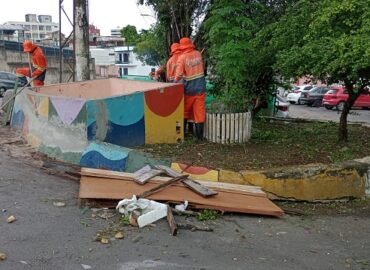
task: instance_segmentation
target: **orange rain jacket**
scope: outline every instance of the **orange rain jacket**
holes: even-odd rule
[[[18,77],[26,83],[27,82],[25,78],[26,77],[30,77],[35,78],[34,83],[35,86],[42,86],[45,79],[45,77],[47,66],[46,59],[44,54],[41,48],[34,44],[32,44],[32,45],[30,53],[31,53],[32,70],[31,72],[28,67],[18,68],[16,69],[16,73]]]
[[[183,48],[182,54],[178,57],[176,70],[175,73],[175,81],[178,82],[181,80],[184,80],[185,95],[197,95],[206,92],[206,85],[204,73],[204,67],[201,53],[194,49],[193,45]]]
[[[177,63],[178,58],[181,53],[180,46],[180,44],[176,43],[175,43],[171,45],[171,56],[167,62],[166,66],[166,70],[167,74],[166,73],[167,81],[168,82],[174,82],[175,80],[175,74]]]
[[[35,48],[31,51],[32,55],[32,65],[34,69],[32,73],[31,77],[38,77],[43,74],[46,69],[47,69],[47,65],[45,56],[41,48],[35,45],[34,44]],[[37,78],[40,79],[41,81],[41,78]]]

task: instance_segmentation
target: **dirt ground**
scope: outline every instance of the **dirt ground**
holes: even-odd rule
[[[368,156],[370,152],[370,142],[369,137],[370,131],[370,127],[358,125],[349,125],[349,142],[344,144],[337,144],[338,124],[332,122],[324,123],[307,123],[274,121],[258,120],[253,123],[252,136],[248,143],[242,144],[227,145],[205,142],[198,143],[194,137],[186,137],[185,142],[175,145],[171,144],[151,145],[139,148],[138,149],[144,152],[149,153],[158,158],[166,158],[174,161],[197,165],[215,169],[227,169],[236,171],[250,169],[262,169],[276,167],[315,163],[338,163],[347,160]]]
[[[348,202],[336,202],[325,204],[309,203],[275,202],[287,212],[282,218],[272,218],[255,215],[224,214],[215,220],[200,221],[194,217],[175,216],[176,222],[184,224],[190,224],[214,229],[209,232],[180,229],[176,237],[170,235],[166,220],[161,220],[151,226],[140,229],[127,225],[118,214],[111,210],[82,208],[78,204],[79,180],[60,173],[57,167],[45,168],[45,164],[53,162],[24,144],[23,140],[7,128],[0,128],[0,253],[6,254],[6,259],[0,262],[0,269],[5,270],[41,269],[60,270],[93,269],[105,270],[164,269],[196,269],[200,270],[237,269],[297,269],[301,270],[318,269],[370,269],[369,251],[370,243],[370,200],[356,200]],[[99,235],[103,234],[110,240],[108,244],[99,243]],[[117,231],[122,232],[124,238],[119,240],[114,237]],[[13,223],[7,223],[7,218],[12,215],[17,219]]]

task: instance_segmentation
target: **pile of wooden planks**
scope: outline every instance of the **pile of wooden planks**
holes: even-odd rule
[[[168,177],[156,176],[160,173],[155,171],[151,173],[145,169],[136,174],[85,168],[81,168],[81,175],[79,197],[82,200],[111,200],[116,201],[126,198],[130,198],[134,195],[149,194],[146,198],[157,201],[161,201],[173,203],[181,203],[188,200],[190,208],[203,209],[213,209],[225,212],[232,212],[265,215],[279,217],[283,215],[283,211],[267,198],[266,194],[258,187],[245,185],[239,185],[219,182],[195,181],[174,171],[167,167],[157,166],[156,169],[172,177]],[[173,183],[157,191],[158,187],[171,180],[171,178]],[[144,175],[142,174],[151,175],[144,177],[139,177]],[[157,190],[153,193],[148,191]]]

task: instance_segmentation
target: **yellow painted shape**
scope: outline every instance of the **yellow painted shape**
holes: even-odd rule
[[[334,169],[328,169],[325,171],[316,175],[311,176],[307,176],[301,179],[288,178],[284,179],[278,179],[268,178],[263,172],[251,171],[245,171],[241,172],[244,178],[246,184],[250,184],[261,187],[264,191],[273,195],[272,197],[301,200],[313,201],[318,200],[328,200],[339,199],[347,197],[363,197],[365,193],[365,181],[363,177],[361,177],[355,169],[348,169],[336,168]]]
[[[48,97],[43,97],[39,105],[38,106],[37,111],[38,115],[42,116],[46,118],[48,118],[49,110],[49,101]]]
[[[183,125],[184,103],[183,98],[182,100],[177,108],[170,116],[164,117],[157,115],[151,111],[144,101],[145,126],[145,144],[168,143],[175,143],[179,141],[184,139]],[[180,133],[176,133],[176,122],[180,127]],[[165,106],[165,104],[162,105]]]
[[[214,182],[218,182],[218,178],[219,172],[216,170],[210,170],[210,171],[206,173],[201,175],[197,174],[191,174],[187,172],[186,173],[187,175],[188,173],[190,177],[195,180],[201,180]],[[171,166],[171,168],[178,172],[181,172],[182,170],[179,165],[178,163],[172,163]]]
[[[32,146],[32,147],[37,149],[41,144],[42,142],[40,138],[32,134],[27,134],[26,137],[27,142]]]
[[[237,184],[246,184],[242,174],[237,172],[230,171],[221,169],[219,172],[219,176],[218,181],[221,182]]]

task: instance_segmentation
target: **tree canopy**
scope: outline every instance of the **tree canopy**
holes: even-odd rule
[[[350,0],[322,0],[315,11],[306,8],[311,6],[309,1],[301,1],[301,7],[295,15],[290,14],[285,16],[277,25],[275,31],[280,32],[287,31],[288,26],[292,26],[292,22],[297,22],[301,25],[306,25],[302,32],[296,35],[303,36],[292,46],[278,52],[277,61],[275,65],[277,72],[287,77],[296,76],[303,76],[308,74],[327,83],[343,83],[349,94],[349,98],[342,112],[339,128],[339,141],[345,141],[348,139],[347,128],[347,116],[350,109],[357,98],[365,89],[370,84],[370,0],[364,0],[352,1]],[[308,12],[312,14],[301,21],[300,14]],[[287,41],[288,36],[282,34],[282,42]]]
[[[136,44],[139,38],[139,35],[135,26],[131,25],[126,25],[128,26],[123,27],[120,32],[121,32],[121,36],[124,37],[126,45],[131,46],[137,45]]]

